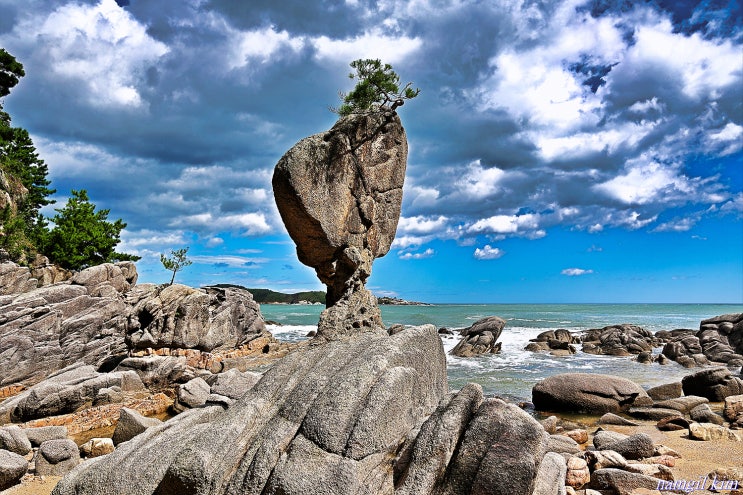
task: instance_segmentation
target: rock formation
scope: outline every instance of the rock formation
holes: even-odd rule
[[[645,406],[652,405],[652,401],[640,386],[626,379],[609,375],[578,373],[569,373],[551,376],[537,383],[532,390],[532,400],[537,410],[550,411],[582,412],[592,414],[602,414],[606,412],[613,412],[626,411],[632,406]]]
[[[590,329],[583,337],[583,351],[587,353],[621,356],[626,356],[643,352],[650,351],[655,347],[659,345],[658,339],[650,332],[638,326],[629,324],[623,324],[609,326],[599,329]]]
[[[469,357],[487,353],[499,353],[501,348],[501,343],[497,342],[506,323],[504,320],[496,316],[491,316],[486,318],[479,320],[472,325],[460,331],[460,335],[463,337],[460,341],[450,352],[450,354],[461,357]]]
[[[276,165],[272,181],[276,203],[287,230],[297,246],[298,259],[315,270],[319,278],[327,287],[326,310],[321,317],[317,336],[330,340],[362,329],[379,331],[383,326],[376,300],[364,285],[371,272],[373,259],[386,255],[394,238],[400,213],[407,156],[407,139],[399,117],[394,113],[387,112],[343,117],[328,132],[306,137],[289,150]]]

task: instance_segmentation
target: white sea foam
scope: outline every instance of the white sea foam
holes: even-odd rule
[[[296,342],[308,339],[307,334],[311,331],[317,331],[317,325],[266,325],[267,328],[275,338],[281,341],[292,342]]]

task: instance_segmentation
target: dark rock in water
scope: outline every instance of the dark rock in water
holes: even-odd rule
[[[725,363],[729,366],[738,366],[743,364],[743,313],[723,315],[704,320],[700,324],[700,330],[696,334],[705,355],[710,361]]]
[[[582,412],[592,414],[626,411],[633,405],[646,405],[653,402],[639,385],[626,379],[609,375],[576,373],[568,373],[549,377],[536,384],[532,391],[532,400],[538,411],[551,411]]]
[[[594,329],[588,330],[582,339],[584,346],[584,352],[589,352],[595,354],[599,354],[619,356],[626,356],[643,352],[651,352],[652,348],[659,345],[660,341],[650,332],[636,325],[626,324],[608,326],[600,329]],[[589,347],[584,344],[591,344]]]
[[[729,369],[724,367],[706,369],[690,375],[685,376],[682,380],[683,391],[687,395],[694,395],[705,397],[713,402],[723,402],[727,396],[743,394],[743,379],[733,376]]]
[[[443,327],[438,329],[438,333],[440,334],[447,335],[454,335],[454,332],[447,328]]]
[[[36,469],[37,476],[63,476],[76,467],[80,462],[79,450],[75,442],[69,439],[60,439],[58,440],[50,440],[41,444],[34,458]]]
[[[4,490],[20,482],[21,478],[26,474],[29,464],[27,460],[22,456],[6,450],[0,449],[0,491]]]
[[[654,360],[653,356],[651,351],[644,351],[640,353],[639,353],[636,358],[637,362],[644,364],[649,364],[653,362]]]
[[[659,401],[677,398],[682,396],[683,391],[681,382],[672,382],[674,383],[665,384],[654,387],[647,390],[647,394],[655,401]]]
[[[393,493],[393,454],[410,431],[435,409],[447,388],[445,357],[440,339],[433,326],[410,328],[393,336],[361,332],[347,340],[328,341],[291,354],[275,364],[251,390],[226,409],[216,406],[190,410],[118,446],[116,451],[90,464],[84,464],[55,487],[55,495],[190,493],[296,494],[319,493]],[[511,437],[520,439],[518,418],[523,417],[524,449],[539,441],[540,426],[525,413],[498,401],[477,411],[477,423],[496,425],[502,422]],[[484,438],[476,434],[477,429],[471,423],[461,445],[468,444],[467,435],[487,446],[502,435],[498,431]],[[489,451],[481,459],[484,473],[490,473]],[[465,452],[472,457],[480,449],[474,445]],[[532,466],[535,474],[539,461]]]
[[[606,413],[602,415],[597,424],[615,425],[626,426],[638,426],[640,424],[617,415],[613,413]]]
[[[497,316],[491,316],[486,318],[479,320],[472,325],[460,331],[460,335],[464,338],[450,351],[450,354],[461,357],[469,357],[481,354],[490,353],[499,353],[501,346],[497,341],[505,325],[505,321]]]

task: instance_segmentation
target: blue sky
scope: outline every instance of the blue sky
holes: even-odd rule
[[[338,90],[350,90],[348,63],[357,58],[380,58],[421,89],[421,95],[400,109],[410,147],[401,221],[392,251],[376,262],[369,285],[376,294],[435,302],[743,302],[743,24],[739,1],[690,2],[601,0],[588,1],[342,0],[329,1],[121,0],[86,1],[0,0],[0,44],[24,64],[27,75],[3,103],[16,125],[27,128],[48,165],[60,208],[72,189],[87,188],[92,201],[128,223],[120,249],[140,255],[140,282],[168,282],[169,276],[159,263],[159,253],[187,246],[193,262],[177,279],[192,285],[231,283],[290,292],[323,288],[312,270],[300,264],[273,202],[270,180],[274,164],[298,139],[330,128],[336,118],[327,108],[338,103]]]

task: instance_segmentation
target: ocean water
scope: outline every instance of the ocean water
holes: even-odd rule
[[[487,305],[444,304],[428,306],[381,306],[382,316],[386,325],[396,324],[413,325],[430,324],[455,330],[463,328],[484,317],[494,315],[506,319],[506,325],[499,340],[502,344],[501,354],[469,358],[458,358],[448,354],[461,337],[442,335],[442,340],[447,356],[449,387],[455,391],[470,382],[480,383],[486,395],[506,397],[519,400],[530,400],[532,387],[540,380],[557,373],[576,372],[611,374],[628,378],[646,388],[678,380],[682,377],[695,371],[673,363],[666,365],[636,363],[633,357],[596,356],[580,352],[567,358],[523,351],[529,340],[545,330],[563,328],[575,333],[614,324],[629,323],[638,325],[652,332],[683,328],[698,329],[701,321],[718,315],[743,312],[743,305],[685,304],[495,304]],[[285,305],[260,305],[264,318],[281,324],[267,326],[278,340],[295,341],[306,339],[307,332],[315,329],[323,306]],[[660,353],[661,348],[656,348],[653,353]]]

